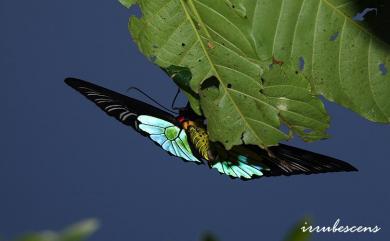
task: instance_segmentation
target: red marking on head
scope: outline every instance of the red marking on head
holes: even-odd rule
[[[178,119],[177,120],[181,123],[183,123],[185,120],[184,116],[180,116],[176,118]]]

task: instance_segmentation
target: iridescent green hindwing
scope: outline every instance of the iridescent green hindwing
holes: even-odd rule
[[[194,155],[188,142],[187,136],[185,130],[165,120],[150,116],[146,115],[141,115],[137,117],[138,123],[139,121],[138,128],[148,134],[151,139],[158,144],[165,150],[173,155],[177,156],[184,159],[184,160],[201,163]]]
[[[242,155],[238,155],[237,160],[233,161],[219,161],[212,165],[210,166],[213,168],[218,170],[221,174],[225,174],[234,178],[238,178],[249,179],[256,177],[260,177],[263,176],[263,172],[261,172],[265,169],[260,165],[249,164],[248,162],[248,158]]]

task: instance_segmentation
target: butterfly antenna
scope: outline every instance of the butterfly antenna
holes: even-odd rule
[[[169,112],[174,114],[178,114],[178,113],[167,108],[159,103],[154,99],[143,91],[136,87],[129,87],[127,90],[127,92],[131,90],[135,90],[137,91],[146,97],[154,103],[165,110]]]
[[[180,93],[180,88],[178,88],[173,100],[171,104],[171,108],[174,110],[179,110],[180,108],[174,106],[177,99]]]

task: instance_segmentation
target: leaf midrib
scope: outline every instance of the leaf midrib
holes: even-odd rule
[[[210,65],[210,67],[213,71],[219,81],[223,81],[219,74],[208,52],[204,43],[201,38],[200,34],[199,34],[195,25],[185,5],[184,0],[180,0],[181,5],[185,13],[187,18],[190,22],[192,27],[204,53]],[[237,105],[234,101],[232,97],[228,94],[227,88],[222,83],[221,85],[227,97],[228,95],[228,97],[241,117],[244,121],[246,126],[250,129],[254,136],[261,142],[261,146],[265,147],[263,141],[256,133],[246,120],[246,118],[240,110]],[[204,30],[207,37],[211,40],[212,38],[208,32],[207,28],[201,18],[193,2],[193,0],[188,0],[188,2],[192,9],[201,26]],[[269,124],[262,122],[263,124],[268,125],[270,125]]]

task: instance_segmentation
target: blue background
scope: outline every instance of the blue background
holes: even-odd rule
[[[0,0],[0,71],[1,75],[0,162],[0,233],[8,239],[26,231],[46,229],[58,229],[87,217],[95,217],[101,220],[103,226],[91,239],[97,241],[147,240],[196,241],[206,231],[210,230],[223,241],[250,240],[281,240],[287,230],[306,214],[320,225],[332,225],[337,218],[341,218],[343,224],[354,225],[381,226],[382,230],[376,234],[315,234],[312,240],[388,240],[389,213],[390,150],[389,145],[390,127],[369,122],[355,114],[332,103],[325,103],[332,117],[331,139],[308,145],[294,138],[292,143],[297,146],[333,156],[347,161],[359,168],[360,172],[269,178],[246,182],[230,179],[206,168],[183,162],[166,154],[152,143],[127,127],[108,117],[91,103],[63,83],[65,77],[72,76],[89,80],[117,91],[124,92],[131,85],[145,90],[163,104],[168,106],[177,88],[160,70],[139,53],[128,32],[127,25],[130,12],[115,1],[71,0],[65,1],[24,1]],[[131,96],[142,98],[132,91]]]

